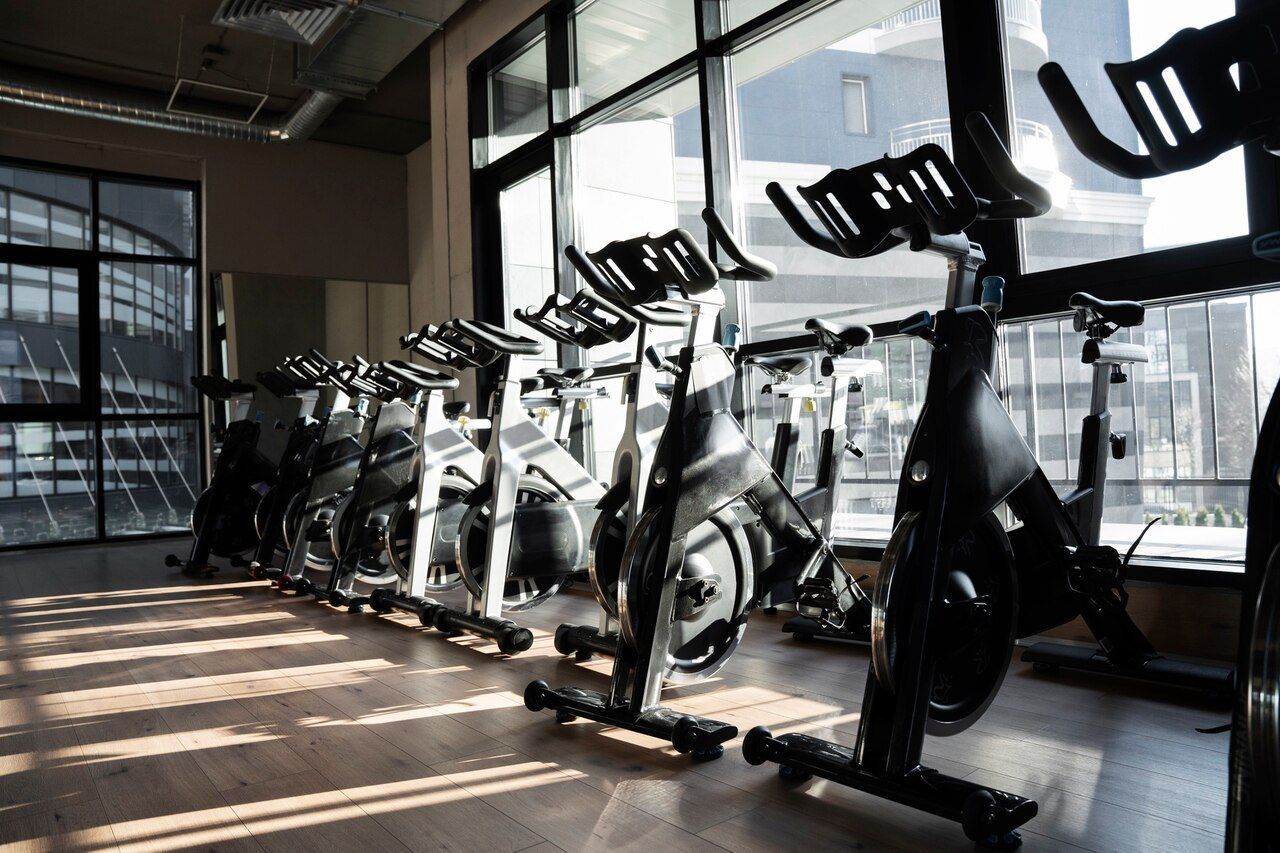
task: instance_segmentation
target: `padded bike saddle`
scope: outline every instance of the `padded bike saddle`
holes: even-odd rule
[[[758,367],[765,371],[774,382],[784,382],[803,371],[808,370],[812,363],[812,359],[808,356],[802,355],[779,355],[775,356],[753,356],[745,360],[746,364]]]
[[[874,334],[868,326],[861,324],[846,324],[836,323],[820,318],[810,318],[805,325],[806,330],[813,332],[817,336],[820,346],[829,354],[835,356],[843,355],[849,351],[870,344],[874,339]]]
[[[1113,323],[1120,327],[1134,327],[1142,324],[1145,314],[1145,307],[1138,302],[1123,300],[1110,301],[1100,299],[1084,292],[1077,292],[1070,297],[1069,306],[1076,309],[1085,308],[1102,321]]]
[[[470,410],[471,406],[469,402],[465,401],[457,401],[443,404],[443,413],[448,420],[455,420],[461,416],[466,415]]]

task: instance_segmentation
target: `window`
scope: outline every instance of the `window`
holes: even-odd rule
[[[969,111],[1007,102],[1007,144],[1021,168],[1050,188],[1056,205],[1049,215],[1012,226],[980,224],[990,272],[1010,279],[998,378],[1007,406],[1050,478],[1064,492],[1075,479],[1081,418],[1089,405],[1088,382],[1062,294],[1082,285],[1124,299],[1135,280],[1146,281],[1147,323],[1127,337],[1146,346],[1152,359],[1113,392],[1113,426],[1129,435],[1129,456],[1112,465],[1104,536],[1127,547],[1138,524],[1162,516],[1137,553],[1154,559],[1241,560],[1243,504],[1259,416],[1280,377],[1280,349],[1260,332],[1280,309],[1280,289],[1239,272],[1253,266],[1242,236],[1280,227],[1280,222],[1249,222],[1249,192],[1274,193],[1274,186],[1251,186],[1239,150],[1191,173],[1147,181],[1122,181],[1089,164],[1076,152],[1042,94],[1034,74],[1048,59],[1062,63],[1105,132],[1133,150],[1138,144],[1102,66],[1148,52],[1184,26],[1201,26],[1232,14],[1232,0],[1003,0],[990,4],[951,4],[936,0],[834,0],[801,4],[772,0],[584,0],[566,12],[557,3],[475,63],[470,84],[489,94],[473,121],[491,131],[473,166],[491,201],[473,205],[473,216],[502,218],[502,228],[478,228],[484,239],[502,238],[504,311],[554,290],[570,295],[580,282],[559,251],[571,240],[583,249],[679,225],[705,241],[699,210],[712,202],[752,250],[777,263],[780,276],[771,284],[727,284],[723,322],[740,324],[749,342],[803,338],[803,322],[815,316],[876,326],[878,341],[863,354],[883,366],[849,401],[850,434],[866,454],[844,462],[846,490],[835,530],[841,538],[883,543],[889,533],[900,469],[927,383],[929,351],[924,342],[895,336],[897,322],[915,311],[935,309],[945,301],[946,262],[902,248],[858,262],[835,258],[799,242],[764,194],[767,182],[808,185],[831,171],[934,143],[963,162],[977,155],[956,120]],[[611,399],[594,403],[589,443],[597,475],[605,476],[620,423],[619,388],[610,388]],[[776,417],[761,376],[750,376],[742,394],[748,429],[766,449]],[[635,357],[627,344],[559,355],[600,367]],[[988,80],[995,91],[949,91],[947,57],[966,57],[965,79]],[[816,444],[824,401],[804,428]],[[1177,248],[1213,241],[1216,253],[1179,253]],[[964,5],[963,19],[944,31],[943,14]],[[812,458],[801,453],[799,481],[813,477]],[[548,81],[567,80],[565,97],[551,97]],[[524,263],[522,246],[538,243],[537,263]],[[494,284],[481,273],[475,280],[478,293]],[[1073,266],[1091,264],[1085,285]]]
[[[197,251],[196,193],[192,186],[77,173],[0,162],[0,548],[185,529],[202,478],[198,401],[189,381],[198,370],[195,283]]]
[[[1148,53],[1182,28],[1203,26],[1234,14],[1234,0],[1086,0],[1046,2],[1039,0],[1003,0],[1015,130],[1012,150],[1024,169],[1053,190],[1054,208],[1049,214],[1023,224],[1024,269],[1034,272],[1248,234],[1243,150],[1236,148],[1200,169],[1140,182],[1121,178],[1087,161],[1073,146],[1039,86],[1035,73],[1047,59],[1061,64],[1105,133],[1129,150],[1138,151],[1138,140],[1104,71],[1103,62],[1121,62]]]
[[[869,122],[867,100],[867,82],[864,78],[852,77],[844,77],[843,82],[845,131],[850,134],[865,135],[869,133]]]
[[[491,111],[490,122],[491,136],[488,153],[490,159],[497,159],[528,141],[547,129],[547,69],[544,37],[538,39],[490,74],[489,82]]]
[[[695,47],[694,4],[688,0],[595,0],[582,6],[573,19],[575,62],[579,110],[587,108],[682,56]]]

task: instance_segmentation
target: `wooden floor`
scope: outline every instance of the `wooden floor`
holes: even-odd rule
[[[510,660],[475,638],[443,639],[406,618],[351,616],[229,575],[210,582],[189,581],[161,565],[168,543],[7,554],[0,567],[0,848],[28,849],[480,850],[684,850],[970,849],[955,824],[818,780],[795,787],[743,761],[736,741],[720,761],[695,765],[657,742],[583,721],[564,726],[523,709],[520,693],[531,678],[604,688],[604,665],[577,665],[554,654],[549,633],[562,619],[592,620],[592,599],[571,593],[526,616],[539,635],[533,650]],[[1220,850],[1227,776],[1225,735],[1199,735],[1193,729],[1225,722],[1225,714],[1170,693],[1068,677],[1045,680],[1016,662],[994,707],[973,730],[925,744],[931,766],[1037,799],[1041,813],[1024,828],[1025,850]],[[736,722],[742,731],[758,724],[853,742],[867,664],[865,651],[796,644],[780,632],[778,618],[759,617],[728,667],[712,682],[671,692],[672,705]]]

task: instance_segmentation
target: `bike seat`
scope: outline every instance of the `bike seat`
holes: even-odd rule
[[[552,367],[539,369],[539,374],[547,377],[556,384],[562,386],[573,386],[589,380],[594,375],[594,369],[589,367],[572,367],[568,368]]]
[[[471,406],[469,402],[463,401],[445,403],[443,406],[443,413],[448,420],[456,420],[461,416],[466,415],[470,410]]]
[[[746,364],[758,367],[763,370],[776,382],[789,378],[809,368],[812,363],[811,357],[803,355],[780,355],[776,356],[753,356],[745,360]]]
[[[822,348],[831,355],[842,355],[850,350],[868,345],[874,340],[874,334],[870,328],[862,324],[848,324],[836,323],[820,318],[811,318],[806,321],[805,328],[816,335]]]
[[[1100,299],[1084,292],[1077,292],[1070,297],[1069,306],[1076,309],[1086,308],[1103,321],[1112,323],[1120,327],[1134,327],[1142,324],[1145,314],[1145,307],[1138,302],[1123,300],[1108,301]]]

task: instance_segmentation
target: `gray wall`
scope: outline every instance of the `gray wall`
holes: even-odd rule
[[[202,181],[205,270],[251,270],[258,273],[401,282],[408,281],[406,162],[402,156],[316,142],[265,145],[212,139],[51,113],[0,104],[0,155],[85,167]]]

